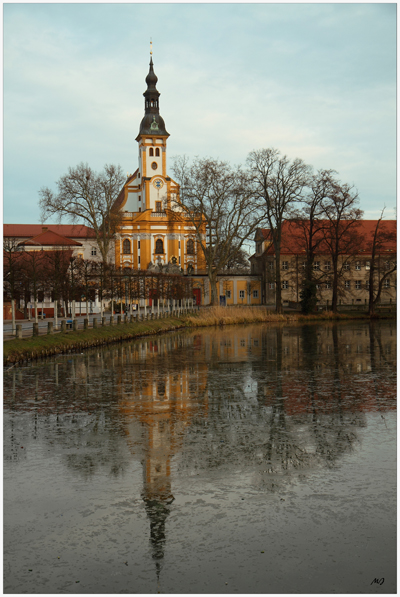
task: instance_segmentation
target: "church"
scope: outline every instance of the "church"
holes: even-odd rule
[[[204,256],[197,241],[195,228],[183,209],[179,209],[179,185],[167,174],[167,140],[169,136],[164,120],[160,114],[159,98],[160,94],[156,87],[158,79],[154,71],[154,66],[151,50],[149,70],[146,80],[147,88],[143,95],[145,112],[136,139],[138,143],[138,167],[133,174],[129,175],[114,205],[122,212],[122,218],[115,241],[115,263],[117,267],[139,270],[151,270],[155,268],[174,270],[190,276],[193,281],[193,292],[197,304],[209,304],[211,295]],[[242,304],[260,304],[260,282],[258,276],[222,274],[219,278],[219,292],[225,305]],[[201,234],[206,234],[206,227],[204,223],[204,230],[200,229]]]
[[[159,108],[159,93],[156,86],[158,80],[153,67],[153,60],[151,55],[149,72],[146,78],[147,89],[144,93],[145,103],[145,111],[137,137],[139,157],[138,168],[129,176],[117,199],[115,205],[123,214],[115,245],[115,263],[117,267],[137,269],[150,269],[154,266],[174,265],[185,274],[196,274],[205,268],[204,258],[196,240],[195,229],[179,208],[179,185],[167,174],[167,140],[169,136]]]

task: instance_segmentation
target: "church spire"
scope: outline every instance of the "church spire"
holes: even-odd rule
[[[147,135],[153,135],[169,137],[169,133],[165,130],[165,124],[163,119],[159,113],[159,98],[160,94],[157,89],[156,86],[158,79],[154,71],[154,67],[152,53],[152,42],[150,42],[150,57],[149,72],[145,80],[147,85],[147,89],[144,93],[145,101],[145,115],[140,126],[139,136],[144,134]]]

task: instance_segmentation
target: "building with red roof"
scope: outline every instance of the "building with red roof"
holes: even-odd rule
[[[339,305],[367,305],[369,298],[369,278],[375,229],[379,220],[359,220],[354,227],[354,248],[349,255],[345,251],[339,255],[339,263],[341,274],[339,288]],[[302,283],[306,262],[306,245],[307,223],[303,221],[288,221],[283,222],[282,233],[281,256],[282,299],[284,304],[299,303]],[[376,243],[375,272],[376,282],[384,277],[381,298],[381,303],[396,303],[397,222],[393,220],[381,220],[379,227],[378,239]],[[275,282],[276,260],[271,230],[261,228],[256,231],[255,238],[256,251],[250,258],[251,274],[261,276],[262,296],[263,304],[275,304]],[[329,304],[332,297],[332,259],[325,234],[330,221],[318,221],[319,230],[315,237],[316,250],[313,267],[320,306]]]

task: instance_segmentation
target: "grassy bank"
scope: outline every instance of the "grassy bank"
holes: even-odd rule
[[[158,334],[181,328],[187,325],[183,318],[171,317],[166,319],[146,321],[130,324],[124,324],[100,327],[93,329],[65,332],[13,340],[3,343],[3,365],[10,365],[19,362],[41,358],[57,354],[72,352],[78,352],[88,348],[154,334]]]
[[[193,328],[211,326],[256,323],[292,323],[310,321],[369,319],[365,314],[336,314],[325,312],[305,316],[296,313],[280,315],[261,307],[210,307],[193,314],[171,317],[165,319],[145,321],[131,324],[124,324],[100,327],[93,329],[66,332],[21,339],[14,339],[4,343],[3,354],[3,361],[6,366],[25,361],[70,352],[79,352],[87,348],[166,332],[187,327]]]
[[[193,315],[189,315],[184,319],[193,327],[220,325],[227,325],[245,323],[269,322],[273,323],[286,322],[330,320],[339,320],[364,319],[369,317],[362,313],[342,314],[344,313],[335,314],[331,312],[320,312],[310,315],[303,315],[293,312],[282,314],[276,314],[275,312],[262,307],[222,307],[216,306],[203,309],[197,314]]]

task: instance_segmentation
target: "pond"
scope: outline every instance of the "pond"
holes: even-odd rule
[[[396,593],[396,323],[381,321],[296,326],[236,326],[170,334],[54,358],[27,367],[13,368],[4,372],[4,593]]]

